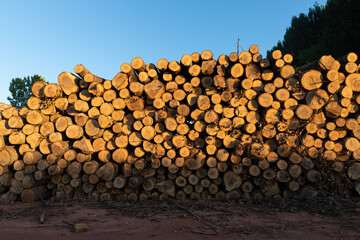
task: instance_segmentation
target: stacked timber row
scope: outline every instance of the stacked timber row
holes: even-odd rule
[[[360,93],[360,77],[356,54],[352,53],[338,60],[324,55],[320,60],[295,70],[292,64],[292,56],[275,50],[269,59],[263,59],[254,44],[248,51],[219,56],[217,60],[213,58],[212,52],[207,50],[200,53],[186,54],[178,61],[159,60],[156,64],[147,64],[139,57],[133,59],[130,64],[122,64],[119,73],[111,80],[106,80],[93,74],[82,65],[77,65],[74,70],[77,75],[67,72],[61,73],[58,78],[59,84],[36,82],[32,88],[33,95],[22,109],[8,108],[1,112],[0,129],[0,198],[4,203],[16,200],[33,201],[47,197],[53,197],[60,200],[85,199],[92,201],[161,199],[167,196],[178,198],[207,199],[259,199],[272,197],[281,198],[299,194],[310,195],[327,192],[347,196],[360,194],[360,119],[359,115]]]

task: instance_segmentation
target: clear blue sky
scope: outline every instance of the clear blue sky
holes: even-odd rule
[[[8,103],[7,98],[10,94],[8,90],[11,79],[36,74],[43,75],[48,82],[57,82],[58,75],[64,71],[74,72],[74,66],[80,63],[87,67],[91,72],[106,79],[112,79],[120,70],[120,65],[125,62],[129,63],[134,57],[140,56],[148,63],[155,63],[161,58],[179,61],[182,55],[210,49],[216,58],[221,54],[228,54],[236,50],[237,38],[240,38],[240,45],[245,49],[254,44],[258,45],[263,55],[276,44],[278,40],[282,39],[286,29],[290,24],[292,17],[302,12],[307,13],[314,3],[325,4],[327,0],[300,0],[214,1],[210,0],[204,1],[189,0],[175,1],[125,1],[63,0],[59,1],[47,0],[0,0],[0,102]]]

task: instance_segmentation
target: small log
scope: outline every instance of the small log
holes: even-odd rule
[[[84,172],[85,173],[89,175],[94,174],[97,170],[99,167],[99,166],[98,162],[94,161],[89,161],[84,163],[82,168]]]
[[[62,90],[60,86],[58,84],[50,83],[51,84],[47,84],[44,88],[44,93],[45,97],[50,98],[57,98],[61,96],[62,94]]]
[[[66,132],[65,133],[68,138],[73,139],[78,139],[82,137],[84,133],[83,128],[77,125],[71,125],[66,128]]]
[[[40,81],[36,81],[32,86],[31,91],[34,97],[40,98],[40,99],[44,97],[44,88],[47,84],[46,82]]]
[[[89,139],[88,139],[84,137],[80,140],[78,140],[73,143],[73,147],[76,149],[79,149],[82,153],[87,154],[91,154],[95,152],[95,151]]]
[[[158,191],[170,196],[174,197],[175,195],[175,186],[174,182],[170,180],[168,180],[161,182],[157,183],[155,187],[159,190]]]
[[[160,59],[159,61],[158,59],[157,66],[157,67],[160,72],[165,72],[168,68],[168,66],[169,62],[165,59]]]
[[[99,135],[101,133],[99,124],[98,124],[97,120],[93,119],[89,119],[85,125],[85,130],[86,134],[90,136],[91,137],[95,137]]]
[[[301,119],[306,120],[310,118],[313,114],[313,110],[307,105],[299,105],[296,110],[296,116]]]
[[[203,61],[211,60],[213,57],[213,53],[209,50],[204,50],[201,54],[200,56]],[[194,58],[196,58],[195,55]]]
[[[281,67],[280,72],[280,76],[284,79],[288,79],[292,78],[295,74],[295,70],[293,66],[289,65],[283,65],[285,66]]]
[[[266,108],[271,106],[273,102],[273,96],[271,94],[267,93],[261,93],[263,94],[259,95],[258,99],[257,99],[260,106],[264,107]]]
[[[181,68],[180,64],[176,61],[171,61],[168,65],[168,69],[175,74],[176,74],[180,73],[181,69]]]
[[[31,110],[26,116],[26,121],[30,124],[35,125],[39,125],[45,122],[46,121],[46,117],[40,112],[36,110]]]
[[[112,157],[113,161],[118,162],[116,163],[121,163],[125,162],[128,157],[128,153],[127,149],[123,148],[119,148],[117,149],[113,152]]]
[[[133,69],[138,72],[144,71],[146,66],[145,65],[145,64],[142,58],[140,57],[136,57],[133,59],[132,60],[130,64]]]
[[[244,68],[243,67],[240,63],[236,63],[236,64],[232,66],[231,71],[231,76],[235,78],[238,78],[242,76],[244,72]]]
[[[252,54],[250,52],[246,51],[242,51],[239,55],[238,59],[240,63],[240,64],[245,65],[250,64],[252,61]]]
[[[38,151],[28,151],[30,152],[26,152],[23,157],[23,162],[28,165],[34,164],[38,164],[37,163],[41,158],[42,160],[43,155]]]
[[[113,186],[118,189],[122,189],[125,186],[126,182],[126,178],[122,175],[115,177],[113,181]]]
[[[109,163],[105,163],[104,165],[97,169],[98,170],[94,173],[102,180],[107,181],[112,181],[117,173],[117,168],[115,164],[108,162]]]
[[[354,163],[348,168],[347,173],[348,177],[353,180],[359,180],[360,178],[360,163]]]

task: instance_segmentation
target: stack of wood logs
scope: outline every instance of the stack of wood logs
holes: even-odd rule
[[[0,130],[0,201],[7,202],[19,200],[31,202],[41,198],[52,197],[59,200],[84,199],[91,201],[161,199],[167,196],[178,198],[205,199],[212,198],[234,200],[241,198],[249,199],[280,198],[301,194],[317,194],[329,192],[345,196],[360,194],[360,118],[359,114],[360,94],[360,77],[356,54],[352,53],[336,61],[332,56],[324,56],[319,60],[297,69],[292,66],[292,56],[275,50],[268,59],[262,58],[255,44],[247,51],[220,56],[215,60],[211,51],[183,55],[180,61],[159,60],[156,64],[147,64],[139,57],[121,65],[119,73],[111,80],[106,80],[93,74],[82,65],[77,65],[74,70],[76,75],[65,71],[58,76],[58,84],[37,82],[32,87],[33,96],[27,100],[27,106],[20,109],[11,107],[1,111]]]

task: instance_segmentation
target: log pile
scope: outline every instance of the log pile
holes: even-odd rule
[[[85,199],[92,201],[162,199],[166,197],[201,199],[244,199],[281,198],[301,194],[328,192],[345,196],[360,194],[360,118],[359,114],[360,94],[360,77],[356,54],[352,53],[338,60],[325,55],[317,61],[297,69],[292,66],[292,56],[275,50],[269,59],[263,59],[256,45],[252,45],[249,50],[239,53],[224,54],[215,59],[211,51],[182,56],[180,61],[159,60],[156,64],[147,64],[139,57],[121,65],[119,73],[110,81],[93,74],[82,65],[75,66],[74,73],[64,72],[57,77],[59,84],[36,82],[32,88],[33,95],[22,109],[11,107],[1,111],[0,130],[0,199],[3,203],[18,200],[32,202],[49,196],[58,200]]]

